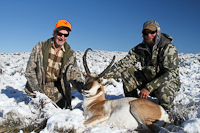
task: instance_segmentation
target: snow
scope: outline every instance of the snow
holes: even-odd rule
[[[76,97],[72,99],[72,104],[73,110],[56,108],[49,98],[45,95],[38,92],[36,93],[37,97],[32,99],[24,92],[24,88],[26,83],[26,79],[24,76],[28,59],[29,59],[30,53],[29,52],[17,53],[5,53],[1,52],[0,55],[0,124],[6,121],[11,123],[12,122],[21,121],[24,126],[31,125],[35,125],[37,128],[37,125],[47,120],[45,128],[39,132],[44,133],[75,130],[78,132],[97,133],[103,132],[104,133],[117,133],[132,132],[127,129],[120,129],[116,127],[112,127],[106,126],[102,127],[98,126],[90,128],[86,128],[83,124],[85,120],[83,113],[82,105],[83,99],[82,95],[76,91],[72,91],[72,95]],[[163,130],[162,128],[159,133],[163,133],[167,131],[179,133],[187,132],[192,133],[200,133],[200,54],[189,54],[179,53],[180,66],[181,88],[176,97],[174,103],[175,104],[174,111],[181,114],[186,119],[178,125],[166,125]],[[101,73],[110,63],[114,54],[116,57],[115,62],[123,58],[128,52],[117,52],[99,51],[95,50],[88,53],[87,58],[88,66],[91,72]],[[118,82],[113,79],[109,80],[114,85],[108,84],[104,86],[106,94],[105,95],[107,99],[113,99],[120,98],[124,97],[121,80]],[[76,51],[77,55],[77,62],[79,67],[81,71],[85,71],[84,69],[82,60],[83,52],[79,51]],[[148,99],[156,101],[157,100],[148,96]],[[23,133],[22,129],[19,133]]]

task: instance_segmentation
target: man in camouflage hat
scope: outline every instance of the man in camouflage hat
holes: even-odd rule
[[[154,20],[150,20],[144,23],[142,32],[143,36],[143,42],[139,44],[130,50],[128,54],[121,60],[113,65],[109,71],[106,75],[108,77],[112,77],[117,78],[121,73],[121,77],[123,82],[123,86],[124,92],[126,97],[137,97],[146,99],[149,95],[157,97],[159,104],[166,109],[168,109],[173,105],[173,101],[178,92],[180,88],[179,66],[178,53],[177,49],[172,43],[172,37],[166,34],[162,33],[159,24]],[[138,96],[137,89],[141,90]]]
[[[61,108],[68,108],[72,109],[71,104],[71,89],[70,84],[80,92],[82,88],[83,84],[80,71],[77,65],[76,59],[76,55],[75,53],[66,42],[68,38],[69,34],[71,30],[71,25],[68,21],[64,20],[59,20],[56,24],[53,33],[53,37],[45,41],[40,41],[36,44],[31,53],[27,66],[25,74],[27,81],[25,90],[28,95],[35,98],[35,91],[38,91],[44,93],[54,102]]]

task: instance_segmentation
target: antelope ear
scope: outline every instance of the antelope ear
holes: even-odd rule
[[[83,71],[81,71],[84,76],[86,76],[86,72],[85,74]]]

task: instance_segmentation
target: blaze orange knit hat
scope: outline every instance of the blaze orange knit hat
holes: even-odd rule
[[[54,30],[55,30],[60,27],[66,27],[70,30],[68,31],[71,31],[71,25],[68,21],[64,20],[59,20],[56,24]]]

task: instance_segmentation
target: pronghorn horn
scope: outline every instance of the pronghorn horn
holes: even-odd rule
[[[93,51],[92,50],[91,48],[88,48],[85,52],[83,56],[83,63],[86,73],[86,74],[90,74],[90,71],[87,64],[86,59],[86,55],[89,50]]]
[[[113,56],[113,58],[111,62],[107,68],[100,74],[98,75],[99,77],[100,78],[104,76],[107,71],[108,73],[109,68],[111,67],[114,62],[115,58],[115,56]]]

